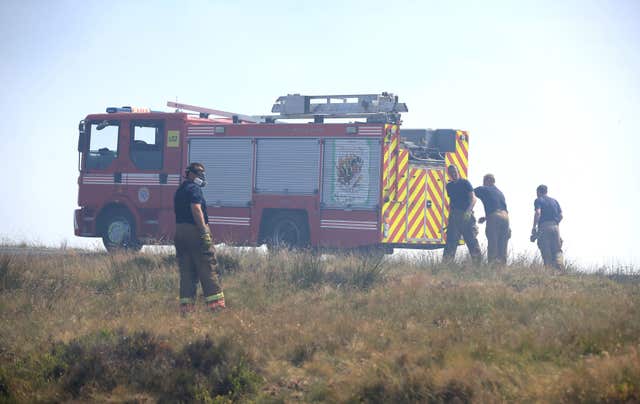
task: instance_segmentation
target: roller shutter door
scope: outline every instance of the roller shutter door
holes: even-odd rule
[[[209,205],[231,206],[247,206],[252,198],[251,184],[252,176],[252,144],[249,138],[236,139],[222,138],[208,138],[204,139],[191,139],[189,146],[189,162],[201,162],[206,167],[207,186],[202,189],[206,200]]]
[[[320,146],[318,139],[258,139],[257,144],[257,158],[256,193],[310,195],[318,192]]]

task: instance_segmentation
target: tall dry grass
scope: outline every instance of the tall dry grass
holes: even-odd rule
[[[637,272],[628,268],[589,274],[573,271],[558,275],[524,258],[507,267],[476,267],[461,263],[444,266],[434,258],[385,258],[356,255],[319,256],[309,253],[280,252],[267,255],[256,250],[220,250],[220,271],[229,309],[212,315],[200,303],[195,314],[182,318],[178,313],[178,278],[175,257],[166,254],[112,255],[71,251],[56,255],[0,255],[0,402],[64,401],[263,402],[424,402],[577,401],[640,401],[640,285]]]

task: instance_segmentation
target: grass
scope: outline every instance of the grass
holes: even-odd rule
[[[54,255],[0,255],[0,402],[102,401],[199,402],[500,402],[504,401],[587,402],[639,402],[640,398],[640,277],[635,269],[624,267],[587,274],[575,270],[559,275],[522,258],[508,268],[476,267],[461,263],[444,266],[434,259],[376,258],[358,255],[319,256],[308,253],[277,252],[272,254],[232,249],[219,251],[218,261],[229,310],[213,314],[206,311],[201,300],[192,316],[180,317],[178,309],[178,274],[174,256],[157,254],[113,255],[66,250]]]

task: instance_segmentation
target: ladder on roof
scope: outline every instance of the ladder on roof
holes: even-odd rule
[[[272,108],[272,112],[278,115],[252,116],[168,101],[167,106],[199,113],[202,118],[210,115],[231,118],[236,122],[272,123],[280,119],[313,119],[315,123],[322,123],[327,118],[366,118],[368,123],[400,123],[400,113],[408,111],[406,104],[398,102],[398,97],[390,93],[383,92],[379,94],[329,95],[308,96],[297,94],[292,94],[278,97]]]
[[[202,118],[207,118],[211,115],[228,118],[239,121],[255,123],[265,122],[263,118],[241,114],[225,111],[202,107],[170,101],[168,101],[166,106],[175,108],[178,110],[183,110],[195,112],[199,113]]]
[[[296,94],[291,94],[279,97],[272,108],[272,112],[280,114],[275,116],[264,118],[288,119],[312,118],[317,122],[321,122],[326,118],[367,118],[367,122],[396,123],[400,122],[400,113],[408,111],[406,104],[398,102],[398,97],[390,93],[383,92],[382,94],[323,95],[311,96]]]

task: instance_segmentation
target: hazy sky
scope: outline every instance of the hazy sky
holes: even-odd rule
[[[316,2],[186,1],[53,1],[3,0],[0,4],[0,75],[2,79],[0,167],[4,180],[4,196],[0,201],[0,238],[49,244],[94,245],[97,239],[74,238],[72,215],[77,203],[77,123],[89,113],[103,112],[106,106],[132,105],[163,109],[167,99],[249,114],[266,114],[277,96],[295,92],[309,94],[395,92],[410,108],[403,116],[405,128],[460,128],[470,131],[470,180],[476,187],[486,172],[492,172],[506,196],[513,228],[512,249],[515,254],[535,251],[529,239],[536,185],[546,183],[550,195],[558,199],[566,215],[561,227],[567,259],[584,265],[621,263],[640,265],[639,236],[640,164],[635,156],[640,146],[640,1],[320,1]]]

